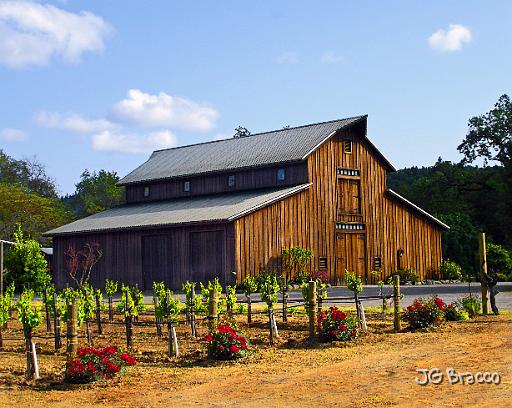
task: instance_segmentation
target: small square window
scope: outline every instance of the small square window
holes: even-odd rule
[[[144,186],[143,194],[144,198],[146,198],[150,196],[150,186]]]
[[[284,168],[279,168],[277,172],[277,180],[280,181],[284,181],[286,176],[286,173]]]
[[[348,154],[352,153],[352,141],[350,140],[345,140],[343,143],[344,153]]]
[[[319,269],[327,269],[327,257],[320,257],[319,260]]]
[[[190,192],[191,188],[191,184],[190,181],[185,181],[183,187],[183,191],[186,192]]]
[[[236,179],[235,175],[229,175],[228,178],[228,187],[234,187],[236,183]]]

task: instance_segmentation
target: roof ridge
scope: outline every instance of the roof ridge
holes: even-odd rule
[[[368,117],[368,113],[363,115],[358,115],[350,117],[345,118],[341,118],[327,121],[313,123],[291,127],[262,132],[252,134],[246,137],[252,137],[282,131],[297,129],[307,127],[325,124],[341,121],[366,118]],[[164,151],[175,150],[189,147],[194,146],[210,144],[229,141],[233,140],[244,139],[242,138],[236,138],[233,137],[219,140],[214,140],[196,143],[181,146],[177,146],[163,149],[154,150],[153,153],[161,152]]]

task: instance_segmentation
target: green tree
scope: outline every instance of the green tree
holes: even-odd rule
[[[9,156],[0,149],[0,182],[17,186],[22,187],[24,192],[35,194],[48,198],[57,198],[55,181],[47,175],[45,167],[36,158],[30,159],[17,160]]]
[[[246,137],[251,135],[251,132],[246,128],[241,126],[237,126],[239,127],[235,128],[235,133],[233,137],[234,138],[239,138]]]
[[[14,241],[15,245],[11,247],[7,254],[5,261],[7,271],[5,278],[8,285],[13,283],[18,291],[30,289],[40,294],[51,281],[51,276],[48,271],[48,266],[46,261],[40,250],[40,246],[34,239],[24,239],[21,228],[19,224],[14,234]]]
[[[464,155],[464,162],[470,163],[474,162],[477,158],[483,158],[486,162],[490,160],[500,162],[509,172],[512,171],[512,103],[508,95],[503,94],[495,105],[488,113],[478,116],[472,117],[469,121],[469,130],[467,135],[463,142],[458,146],[458,150]]]
[[[86,170],[82,173],[80,181],[76,185],[76,191],[72,196],[64,197],[64,201],[70,206],[77,217],[85,217],[111,208],[122,203],[124,199],[124,187],[117,186],[117,183],[120,179],[116,172],[112,171],[101,170],[98,172],[90,172]]]
[[[43,233],[53,228],[61,225],[71,220],[70,214],[58,199],[42,197],[34,193],[27,192],[22,186],[0,182],[0,238],[8,240],[14,233],[19,222],[22,226],[26,234],[39,241]]]
[[[499,280],[512,280],[512,252],[500,245],[489,242],[486,245],[487,258],[488,266],[488,274],[495,276]]]

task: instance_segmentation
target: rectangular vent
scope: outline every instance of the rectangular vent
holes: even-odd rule
[[[338,168],[337,171],[337,175],[352,176],[360,176],[360,171],[357,169]]]
[[[347,223],[340,222],[336,223],[336,230],[354,231],[358,231],[366,229],[365,228],[365,224],[359,223]]]
[[[327,257],[320,257],[319,260],[319,268],[322,269],[327,269]]]

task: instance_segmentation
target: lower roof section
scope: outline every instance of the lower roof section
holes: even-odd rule
[[[187,198],[183,198],[166,201],[153,202],[125,205],[119,206],[103,212],[95,214],[46,232],[45,236],[54,236],[120,230],[132,228],[154,227],[207,222],[229,222],[308,188],[311,183],[286,188],[244,191],[240,192]]]

